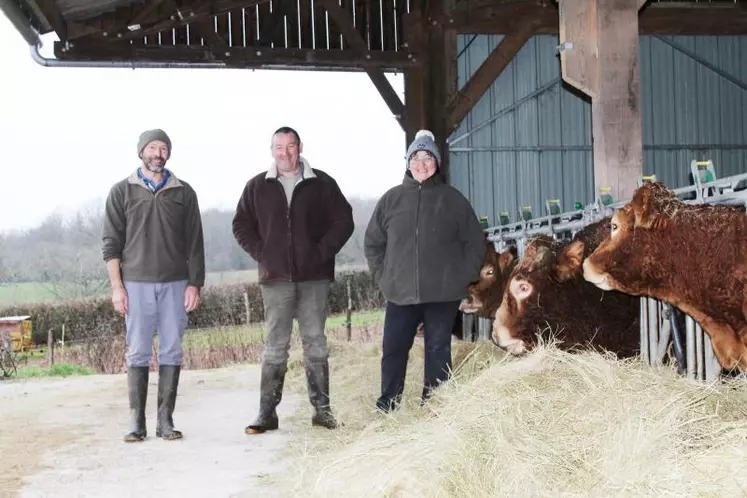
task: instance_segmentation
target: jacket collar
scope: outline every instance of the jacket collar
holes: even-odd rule
[[[183,186],[182,182],[174,175],[173,171],[169,170],[169,175],[168,179],[164,185],[158,191],[164,190],[170,188],[179,187]],[[132,184],[139,185],[149,190],[150,190],[144,181],[139,177],[138,172],[141,168],[137,168],[127,179],[127,183]]]
[[[311,178],[317,178],[311,167],[308,161],[302,156],[299,158],[302,165],[301,172],[301,179],[303,180]],[[267,174],[265,175],[265,179],[278,179],[277,164],[273,161],[268,170]]]
[[[423,188],[432,188],[436,186],[441,185],[445,183],[444,178],[438,170],[429,178],[422,183],[422,184],[413,178],[411,173],[408,169],[405,174],[402,182],[405,187],[410,188],[417,188],[421,186],[421,184]]]

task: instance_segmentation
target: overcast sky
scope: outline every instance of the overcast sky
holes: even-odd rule
[[[31,60],[27,44],[0,12],[0,58],[3,64],[0,140],[3,167],[0,194],[0,231],[34,226],[53,212],[70,213],[82,206],[103,202],[111,185],[131,173],[140,164],[135,151],[139,133],[150,128],[163,128],[173,140],[173,155],[167,166],[196,189],[202,210],[213,207],[233,209],[247,179],[267,168],[271,159],[269,147],[272,132],[283,124],[297,128],[304,143],[304,155],[312,165],[334,176],[346,196],[378,196],[403,179],[405,135],[365,73],[347,73],[219,69],[135,69],[46,68]],[[403,78],[400,74],[387,76],[403,100]],[[43,54],[51,57],[52,44],[49,40]]]

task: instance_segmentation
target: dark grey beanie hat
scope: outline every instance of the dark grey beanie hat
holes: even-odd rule
[[[141,157],[143,150],[151,141],[158,140],[165,142],[167,146],[170,158],[171,154],[172,146],[169,136],[163,130],[159,129],[155,129],[151,130],[148,130],[142,133],[139,138],[137,148],[138,146],[138,157]]]
[[[421,150],[427,151],[434,156],[439,167],[441,163],[441,159],[440,152],[436,143],[435,138],[432,132],[428,130],[419,130],[416,134],[414,139],[407,149],[406,158],[409,167],[409,161],[413,154]]]

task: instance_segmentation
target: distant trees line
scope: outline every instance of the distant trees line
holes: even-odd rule
[[[0,234],[0,285],[27,282],[39,282],[60,299],[78,299],[101,295],[107,288],[107,276],[100,249],[103,220],[103,201],[84,206],[75,214],[67,217],[57,214],[50,215],[38,226],[31,229]],[[208,209],[203,211],[202,216],[205,244],[206,272],[226,272],[256,269],[256,264],[238,245],[233,237],[231,226],[233,210]],[[367,198],[350,198],[356,224],[354,234],[338,256],[337,260],[340,265],[365,265],[363,249],[364,233],[377,199]]]

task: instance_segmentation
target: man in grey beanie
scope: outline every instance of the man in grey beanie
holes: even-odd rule
[[[131,175],[112,186],[106,201],[105,220],[102,237],[102,251],[112,288],[112,302],[116,310],[125,316],[127,349],[126,356],[131,428],[124,438],[126,442],[143,441],[147,436],[145,410],[154,332],[159,331],[158,355],[159,373],[156,436],[168,440],[183,438],[182,433],[174,428],[173,417],[183,355],[183,337],[188,321],[188,313],[198,307],[205,274],[203,233],[197,195],[190,185],[165,167],[172,150],[171,140],[162,129],[143,131],[138,140],[137,153],[142,163]]]

